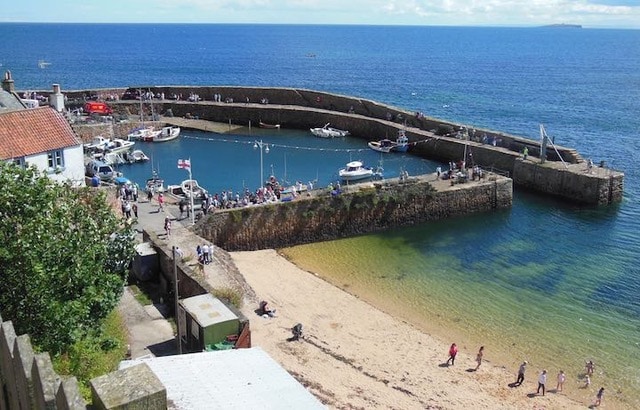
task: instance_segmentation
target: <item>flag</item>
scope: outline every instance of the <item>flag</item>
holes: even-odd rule
[[[183,169],[190,171],[191,170],[191,166],[190,159],[182,160],[184,159],[179,159],[178,162],[178,168]]]

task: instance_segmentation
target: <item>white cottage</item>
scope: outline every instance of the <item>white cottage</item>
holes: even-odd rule
[[[85,186],[84,156],[82,143],[64,116],[51,107],[42,107],[33,109],[0,109],[0,160],[7,161],[12,161],[22,166],[34,165],[39,169],[47,173],[51,179],[60,182],[70,182],[75,186]]]

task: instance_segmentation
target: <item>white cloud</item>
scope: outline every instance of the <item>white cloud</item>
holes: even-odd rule
[[[598,27],[617,27],[640,28],[640,2],[636,0],[110,0],[108,7],[98,2],[83,0],[31,0],[27,2],[11,2],[3,6],[1,20],[10,21],[129,22],[234,23],[367,24],[424,25],[537,25],[562,22]]]

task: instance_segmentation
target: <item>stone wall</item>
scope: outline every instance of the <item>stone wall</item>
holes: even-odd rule
[[[425,177],[415,177],[406,182],[375,183],[372,187],[356,189],[352,192],[333,196],[328,193],[320,196],[300,197],[292,202],[250,207],[213,213],[202,220],[194,228],[199,235],[230,251],[249,250],[284,247],[369,233],[400,226],[408,226],[429,221],[510,207],[512,203],[512,180],[494,174],[483,180],[459,184],[443,190],[435,190]]]
[[[623,196],[624,180],[622,173],[599,167],[590,167],[585,164],[572,164],[565,166],[560,163],[541,163],[516,159],[514,170],[514,179],[518,180],[519,185],[536,191],[555,195],[568,200],[591,204],[602,205],[620,202]]]

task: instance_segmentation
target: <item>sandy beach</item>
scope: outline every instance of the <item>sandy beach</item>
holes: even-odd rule
[[[516,369],[505,369],[491,364],[491,346],[486,346],[483,364],[475,372],[477,347],[474,351],[460,350],[454,366],[446,366],[449,344],[422,332],[410,324],[394,318],[309,272],[303,271],[273,250],[250,252],[233,252],[231,256],[237,267],[257,296],[257,300],[244,306],[243,311],[251,321],[252,345],[260,346],[329,407],[343,409],[562,409],[585,408],[592,402],[577,403],[556,390],[556,374],[549,374],[546,396],[536,395],[538,369],[528,369],[525,381],[521,387],[508,387],[516,378]],[[261,318],[255,313],[259,300],[266,300],[277,310],[275,318]],[[292,325],[303,323],[303,340],[288,342]]]

